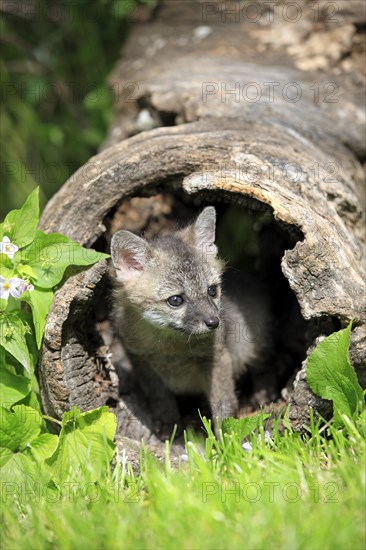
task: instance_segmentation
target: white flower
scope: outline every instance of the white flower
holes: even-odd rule
[[[0,276],[0,299],[8,300],[9,294],[15,298],[20,298],[21,294],[23,294],[26,290],[33,291],[34,287],[24,280],[16,277],[11,278],[7,281],[4,277]]]
[[[9,237],[5,236],[4,236],[2,241],[0,243],[0,253],[5,254],[11,259],[13,258],[15,254],[19,249],[15,244],[11,243]]]
[[[267,429],[264,433],[264,442],[267,443],[269,442],[270,438],[270,433]],[[262,435],[260,434],[259,433],[257,439],[259,443],[262,441]]]
[[[246,453],[252,451],[252,445],[251,443],[247,441],[243,441],[242,446],[242,447]],[[270,440],[270,433],[267,429],[264,433],[264,443],[268,443]],[[258,443],[261,443],[262,441],[262,435],[258,433],[257,438]],[[252,432],[253,434],[256,432]]]

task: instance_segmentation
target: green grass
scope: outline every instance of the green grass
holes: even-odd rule
[[[168,460],[162,466],[146,454],[142,458],[140,475],[136,478],[130,469],[116,469],[100,485],[88,484],[86,479],[76,481],[73,495],[70,486],[63,488],[63,496],[50,490],[48,495],[41,495],[42,481],[35,495],[14,494],[6,496],[3,487],[2,504],[2,549],[27,548],[99,548],[113,549],[126,548],[212,548],[361,549],[365,548],[365,440],[351,424],[347,434],[330,428],[332,437],[322,438],[317,427],[313,427],[308,437],[303,438],[288,431],[281,437],[276,430],[268,444],[259,443],[253,435],[253,452],[244,452],[239,441],[230,435],[220,445],[211,434],[199,443],[193,438],[187,447],[189,462],[181,462],[177,469]]]

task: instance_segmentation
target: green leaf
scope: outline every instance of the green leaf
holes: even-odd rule
[[[42,414],[40,402],[38,396],[38,394],[33,390],[19,403],[17,404],[23,404],[30,407],[35,410]]]
[[[37,277],[37,275],[30,265],[26,265],[20,264],[17,267],[17,268],[22,277],[26,276],[27,277],[32,277],[30,278],[36,279]]]
[[[14,484],[17,489],[21,487],[28,491],[33,490],[36,485],[39,478],[39,469],[28,453],[13,453],[10,449],[4,448],[0,448],[0,478],[5,488],[7,484]],[[11,485],[7,486],[11,489]]]
[[[18,452],[14,452],[7,448],[0,448],[0,476],[2,483],[13,484],[19,489],[21,486],[24,490],[33,491],[39,489],[39,480],[41,476],[49,475],[49,471],[45,468],[45,460],[51,456],[57,447],[58,439],[57,435],[47,434],[43,434],[32,440],[25,450]]]
[[[46,322],[46,318],[51,306],[53,298],[53,291],[48,289],[39,288],[35,285],[33,291],[27,291],[24,295],[24,299],[31,306],[36,339],[38,349],[40,348],[44,332]]]
[[[39,352],[36,341],[35,330],[33,324],[33,318],[31,310],[27,309],[23,309],[17,312],[17,315],[22,322],[25,327],[25,334],[28,350],[30,356],[31,362],[31,372],[34,373],[35,368],[38,363]]]
[[[325,399],[332,400],[334,409],[334,423],[337,425],[343,425],[341,415],[344,414],[350,419],[354,418],[365,407],[364,400],[363,391],[358,382],[356,374],[350,363],[348,351],[350,342],[351,322],[347,328],[332,334],[318,344],[309,357],[307,363],[306,371],[308,384],[314,393]]]
[[[38,461],[43,461],[51,457],[54,453],[57,447],[59,438],[54,434],[45,433],[42,434],[32,441],[28,449],[31,455]]]
[[[0,407],[10,408],[14,404],[27,396],[31,389],[30,379],[16,374],[14,367],[5,364],[0,367]]]
[[[361,435],[365,438],[366,438],[366,410],[364,410],[360,415],[356,421],[358,429]]]
[[[109,466],[115,451],[115,446],[113,442],[116,426],[116,418],[114,414],[109,412],[107,407],[102,407],[85,413],[81,413],[75,406],[70,412],[64,414],[62,428],[59,439],[59,443],[55,453],[46,463],[52,468],[52,477],[56,483],[61,483],[74,478],[80,479],[81,472],[88,480],[97,481]]]
[[[26,327],[16,313],[12,313],[0,315],[0,345],[20,363],[30,375],[32,361],[29,352],[25,335],[26,333]]]
[[[7,462],[12,457],[13,453],[10,449],[0,447],[0,471]]]
[[[44,288],[51,288],[58,284],[62,279],[66,268],[70,265],[74,265],[87,266],[109,257],[108,255],[85,248],[63,235],[57,233],[49,234],[45,234],[41,231],[37,231],[36,239],[23,251],[22,262],[31,266],[37,278],[37,286]]]
[[[239,419],[231,417],[223,420],[222,424],[222,428],[223,434],[232,434],[240,440],[244,439],[248,435],[254,431],[259,428],[259,427],[265,419],[270,416],[267,414],[260,413],[256,415]]]
[[[0,241],[6,235],[10,238],[11,243],[16,244],[20,249],[33,241],[36,233],[36,229],[39,219],[39,188],[37,187],[28,197],[22,207],[18,210],[13,210],[8,213],[4,221],[0,226]]]
[[[16,452],[24,450],[40,433],[42,422],[42,418],[40,414],[32,408],[22,405],[14,405],[12,412],[2,407],[0,410],[1,417],[0,428],[0,447],[4,447]]]
[[[8,280],[9,279],[16,276],[15,271],[12,266],[13,265],[5,265],[4,261],[4,259],[6,263],[7,258],[8,257],[3,254],[0,255],[1,263],[0,261],[1,271],[1,276]]]
[[[25,398],[20,401],[17,405],[24,405],[29,407],[39,412],[42,417],[42,411],[40,402],[38,382],[36,377],[34,373],[33,373],[30,380],[31,382],[31,386],[32,390]],[[42,420],[42,431],[46,424],[45,420]]]

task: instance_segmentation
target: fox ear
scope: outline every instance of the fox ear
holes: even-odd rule
[[[126,230],[122,230],[113,235],[111,243],[111,254],[113,264],[117,271],[117,278],[122,281],[126,281],[133,276],[144,270],[151,256],[152,252],[151,246],[142,238]]]
[[[199,215],[194,223],[179,231],[178,234],[182,240],[198,249],[202,254],[214,256],[217,254],[217,248],[214,243],[215,239],[216,213],[215,208],[210,206],[203,209],[203,210]]]
[[[214,207],[210,206],[205,208],[199,215],[193,226],[194,245],[204,254],[211,255],[216,255],[217,251],[215,244],[216,216],[216,212]]]

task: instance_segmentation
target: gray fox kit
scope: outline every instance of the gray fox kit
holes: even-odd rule
[[[112,237],[111,252],[118,280],[115,296],[114,318],[116,330],[131,361],[138,380],[146,398],[151,404],[152,414],[169,426],[179,422],[179,414],[175,394],[204,394],[208,399],[214,421],[237,415],[238,403],[235,391],[235,379],[263,358],[268,341],[265,331],[267,323],[267,313],[262,297],[239,282],[234,290],[234,299],[222,291],[223,261],[218,258],[215,243],[216,213],[214,207],[206,207],[192,224],[185,228],[148,241],[128,231],[119,231]]]

